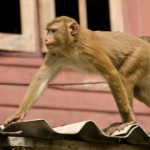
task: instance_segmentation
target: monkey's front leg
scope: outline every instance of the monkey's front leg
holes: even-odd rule
[[[110,73],[105,76],[108,82],[110,87],[118,108],[120,113],[123,120],[123,122],[121,123],[115,123],[111,125],[103,131],[107,132],[106,133],[106,135],[110,135],[114,133],[117,129],[119,131],[124,129],[126,126],[136,123],[135,118],[132,108],[128,99],[126,91],[121,80],[119,72],[116,71],[118,70],[113,70],[112,73]]]
[[[28,89],[19,107],[19,108],[15,114],[8,118],[5,122],[5,124],[10,124],[8,123],[14,122],[20,119],[23,120],[26,115],[26,114],[28,111],[38,99],[40,96],[44,91],[47,86],[49,79],[50,75],[49,75],[50,73],[48,72],[50,72],[48,68],[44,65],[42,65],[35,77],[28,88]]]
[[[16,121],[20,119],[23,120],[25,116],[28,111],[39,98],[42,94],[46,88],[50,80],[56,75],[59,70],[57,66],[55,64],[55,66],[43,64],[37,73],[35,77],[28,88],[28,89],[19,107],[19,108],[16,113],[5,121],[5,124],[8,124],[12,122]]]

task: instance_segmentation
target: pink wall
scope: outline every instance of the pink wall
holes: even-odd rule
[[[85,85],[87,86],[64,87],[69,90],[47,89],[46,91],[40,99],[30,111],[25,119],[35,119],[42,118],[46,120],[50,125],[55,126],[60,126],[60,125],[73,123],[85,120],[93,120],[102,129],[115,122],[120,122],[121,120],[119,113],[114,100],[111,93],[102,91],[106,91],[106,87],[101,85]],[[0,57],[0,83],[30,83],[42,62],[42,58],[30,58],[8,57]],[[150,35],[150,0],[123,0],[123,4],[125,27],[125,32],[134,35],[138,36],[143,35]],[[23,86],[0,85],[0,124],[2,124],[6,118],[10,116],[17,110],[18,106],[26,91],[27,87]],[[133,106],[137,121],[142,127],[144,129],[148,132],[150,132],[150,109],[146,106],[138,101],[134,100]],[[80,75],[76,73],[68,72],[64,72],[57,77],[52,83],[70,83],[94,81],[103,81],[102,77],[98,80],[94,77],[88,77],[84,75]],[[96,92],[77,91],[76,88],[83,89],[92,89]],[[69,89],[74,88],[74,91]],[[99,89],[101,92],[97,92]]]
[[[134,36],[150,35],[150,0],[123,0],[123,6],[124,16],[125,28],[125,32],[129,34],[136,35]]]

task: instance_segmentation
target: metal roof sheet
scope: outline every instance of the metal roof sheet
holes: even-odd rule
[[[3,128],[3,126],[0,126],[0,136],[10,136],[23,137],[38,138],[42,138],[58,140],[78,140],[85,141],[106,142],[111,142],[126,143],[140,145],[149,145],[150,147],[150,136],[138,125],[134,124],[127,127],[123,130],[120,132],[116,132],[111,136],[110,137],[106,136],[104,132],[101,130],[99,128],[94,122],[90,121],[85,121],[68,125],[63,126],[55,128],[51,128],[45,120],[32,120],[30,121],[16,122],[8,125],[7,127]]]

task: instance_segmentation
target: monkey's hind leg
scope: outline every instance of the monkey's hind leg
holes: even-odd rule
[[[149,70],[149,74],[140,81],[140,83],[137,83],[139,84],[135,86],[134,91],[134,97],[140,101],[144,103],[148,106],[150,107],[150,72]]]
[[[118,70],[120,74],[121,78],[123,84],[128,97],[128,100],[130,104],[131,108],[133,108],[132,105],[133,98],[134,92],[134,88],[136,84],[139,80],[144,72],[145,68],[144,70],[143,65],[140,66],[139,64],[143,64],[144,59],[141,59],[141,51],[139,48],[138,50],[127,56],[121,64],[120,68]],[[137,122],[134,120],[128,120],[126,116],[127,115],[122,115],[123,119],[123,122],[119,123],[115,123],[110,125],[108,128],[104,129],[104,130],[106,133],[106,135],[110,135],[112,134],[117,130],[119,131],[124,129],[126,126],[131,125]],[[130,113],[134,115],[133,109],[129,111],[131,112]]]
[[[129,121],[131,122],[123,123],[114,123],[112,124],[108,127],[103,130],[107,136],[113,135],[112,134],[116,131],[120,131],[124,129],[125,127],[130,125],[135,124],[135,121]]]

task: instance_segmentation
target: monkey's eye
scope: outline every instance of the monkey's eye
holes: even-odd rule
[[[58,30],[56,29],[50,29],[47,31],[54,33]]]

